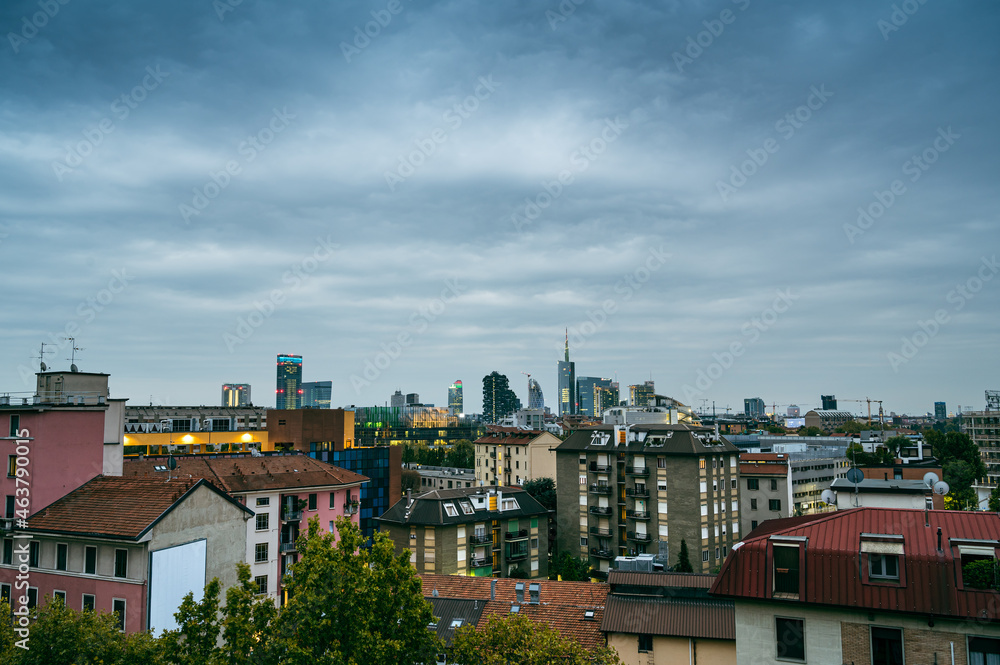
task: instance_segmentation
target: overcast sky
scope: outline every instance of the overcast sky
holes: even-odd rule
[[[821,394],[836,394],[847,411],[868,408],[844,399],[881,398],[887,411],[924,413],[938,400],[982,409],[984,389],[999,388],[998,139],[1000,6],[993,2],[787,2],[407,1],[281,3],[251,0],[101,3],[4,1],[0,14],[0,249],[3,271],[0,391],[29,391],[40,342],[58,343],[45,360],[52,369],[69,367],[68,329],[77,340],[80,370],[109,372],[112,394],[139,403],[216,404],[222,382],[250,382],[256,404],[273,406],[276,353],[302,354],[305,380],[333,380],[335,405],[385,403],[397,387],[441,406],[454,379],[465,382],[466,412],[481,409],[482,376],[497,369],[526,403],[526,371],[540,382],[548,406],[556,407],[556,370],[567,326],[577,375],[617,377],[623,387],[653,377],[657,391],[693,405],[742,410],[745,397],[816,408]]]

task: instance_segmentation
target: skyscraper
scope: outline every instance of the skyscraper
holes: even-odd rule
[[[578,413],[577,385],[575,371],[575,363],[570,361],[569,357],[568,336],[567,328],[565,346],[565,360],[557,363],[558,387],[559,415],[574,415]]]
[[[601,415],[606,410],[613,407],[619,406],[620,400],[619,386],[618,382],[611,382],[610,387],[598,386],[595,387],[595,401],[596,415]]]
[[[221,405],[224,407],[245,407],[251,405],[251,388],[250,384],[242,384],[230,383],[222,385],[222,398]]]
[[[390,407],[401,407],[405,406],[405,395],[402,394],[400,390],[396,390],[393,394],[390,399]]]
[[[488,423],[496,423],[520,408],[520,403],[515,394],[509,387],[509,383],[507,377],[495,371],[483,378],[483,418]]]
[[[947,419],[947,410],[945,402],[934,402],[934,416],[936,420],[940,420],[942,421]]]
[[[745,398],[744,403],[745,407],[744,412],[747,417],[752,419],[763,418],[765,411],[765,405],[762,399],[758,397],[753,398]]]
[[[276,409],[298,409],[301,403],[302,387],[302,355],[281,354],[277,355]]]
[[[590,416],[597,416],[601,414],[600,404],[597,395],[599,389],[610,389],[612,384],[612,380],[608,378],[590,377],[579,377],[577,381],[577,388],[579,411],[580,414]]]
[[[837,411],[837,401],[835,395],[821,395],[822,409],[825,410],[830,410]]]
[[[449,412],[453,415],[459,415],[463,413],[463,385],[461,380],[457,380],[449,387],[448,396],[448,402]]]
[[[322,408],[327,409],[331,408],[332,394],[332,381],[317,381],[315,382],[306,382],[302,383],[302,397],[300,403],[302,408]]]
[[[637,407],[649,406],[652,396],[655,394],[654,381],[648,380],[643,383],[629,386],[630,396],[630,406]]]
[[[542,390],[539,383],[535,379],[529,378],[528,381],[528,409],[544,409],[544,399]]]

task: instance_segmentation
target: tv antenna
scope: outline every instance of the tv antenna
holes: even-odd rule
[[[71,358],[68,360],[71,360],[71,370],[75,371],[75,352],[80,351],[86,350],[84,348],[75,346],[75,337],[63,337],[61,338],[70,341],[71,345]]]
[[[44,355],[47,353],[52,353],[52,351],[46,351],[45,348],[47,346],[54,346],[50,343],[46,343],[42,342],[40,346],[39,356],[35,357],[39,362],[40,371],[47,371],[47,367],[44,361]]]

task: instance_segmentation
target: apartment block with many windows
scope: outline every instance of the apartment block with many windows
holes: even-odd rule
[[[555,479],[556,471],[556,458],[553,449],[560,444],[559,438],[548,432],[537,430],[528,430],[515,427],[489,426],[487,434],[475,440],[476,456],[475,476],[478,485],[520,486],[529,480],[546,477]]]

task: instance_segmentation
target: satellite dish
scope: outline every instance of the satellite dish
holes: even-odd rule
[[[40,364],[40,370],[43,372],[47,371],[47,367],[46,363],[42,362]]]
[[[947,494],[950,490],[948,483],[944,481],[940,481],[934,484],[933,489],[934,493],[941,495]]]
[[[825,489],[821,494],[821,500],[825,503],[829,505],[836,505],[836,493],[830,489]]]
[[[168,459],[168,463],[167,464],[169,469],[174,471],[177,467],[177,463],[176,459],[172,456],[171,455]]]
[[[847,472],[846,477],[848,481],[854,484],[857,484],[864,480],[864,475],[862,471],[855,467],[853,467]]]
[[[74,373],[80,372],[79,371],[77,366],[74,362],[74,364],[71,364],[70,371]]]
[[[924,475],[923,479],[923,483],[929,488],[933,487],[935,483],[939,482],[939,477],[933,472],[929,472]]]

